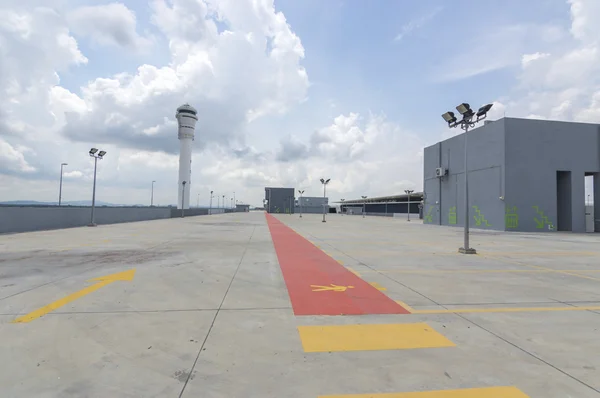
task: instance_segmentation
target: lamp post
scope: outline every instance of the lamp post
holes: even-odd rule
[[[232,210],[233,208],[233,198],[234,197],[230,198],[230,204]]]
[[[343,215],[344,211],[343,204],[345,200],[346,199],[340,199],[341,203],[340,208],[340,214]]]
[[[323,185],[324,193],[323,199],[324,197],[323,208],[323,217],[322,221],[323,223],[326,222],[326,204],[325,200],[326,196],[326,186],[330,181],[330,179],[326,179],[321,178],[320,181]]]
[[[234,190],[233,192],[233,203],[236,204],[237,204],[236,195]]]
[[[300,207],[300,213],[299,218],[302,218],[302,209],[303,211],[302,206],[303,206],[302,199],[303,196],[302,196],[304,192],[304,190],[298,190],[298,192],[300,196],[300,204],[299,209]]]
[[[63,167],[69,165],[66,163],[61,163],[60,177],[59,190],[59,197],[58,206],[61,206],[62,192],[62,187],[63,171]]]
[[[197,208],[199,208],[199,203],[200,193],[198,193],[197,196]]]
[[[367,196],[361,196],[361,197],[363,200],[363,218],[365,218],[366,210],[366,200]]]
[[[151,183],[151,202],[150,207],[154,206],[153,205],[153,191],[154,183],[157,182],[153,180]]]
[[[224,210],[225,208],[225,195],[222,195],[222,206]]]
[[[215,192],[211,190],[210,193],[210,199],[209,210],[209,214],[212,214],[212,208],[213,192]]]
[[[91,217],[90,223],[88,226],[92,227],[96,227],[95,220],[95,202],[96,182],[97,162],[100,158],[101,161],[106,154],[106,151],[100,150],[99,152],[97,148],[91,148],[89,152],[89,156],[94,158],[94,168],[93,191]]]
[[[181,215],[182,219],[184,216],[184,203],[185,195],[184,197],[185,191],[185,186],[187,182],[186,181],[182,181],[182,202]]]
[[[409,196],[415,191],[413,190],[405,190],[404,192],[408,195],[407,204],[407,221],[410,222],[410,201],[411,197]]]
[[[468,132],[470,127],[474,127],[476,123],[486,118],[489,111],[493,104],[488,104],[483,106],[475,113],[470,107],[469,103],[463,103],[455,107],[462,117],[462,120],[458,120],[452,111],[447,112],[442,115],[443,119],[447,122],[449,128],[453,128],[459,126],[465,131],[464,136],[464,195],[464,242],[463,247],[459,248],[459,253],[466,254],[476,254],[476,250],[469,247],[469,211],[468,188]],[[476,116],[476,120],[472,120]]]

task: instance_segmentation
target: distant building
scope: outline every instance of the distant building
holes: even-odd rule
[[[410,213],[419,215],[421,212],[423,197],[423,192],[414,192],[409,195],[404,194],[376,197],[371,197],[364,199],[354,199],[336,202],[340,204],[340,211],[344,214],[362,214],[363,210],[369,215],[393,216],[395,214],[407,214],[410,205]]]
[[[294,206],[295,196],[294,198],[295,188],[266,187],[265,192],[264,206],[268,213],[279,213],[286,214],[294,212]]]
[[[236,207],[236,212],[249,212],[250,210],[250,205],[246,204],[237,204]]]

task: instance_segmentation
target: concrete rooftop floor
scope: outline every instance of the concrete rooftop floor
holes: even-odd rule
[[[514,398],[572,398],[600,397],[600,236],[557,233],[533,234],[472,231],[471,242],[478,255],[459,255],[456,249],[462,245],[462,229],[431,226],[396,218],[329,215],[325,224],[319,215],[277,215],[280,220],[352,272],[412,313],[395,315],[295,316],[264,213],[252,212],[18,234],[0,236],[0,386],[0,397],[306,397],[360,395],[375,398],[382,393],[398,393],[385,398]],[[298,328],[315,326],[425,324],[452,345],[409,349],[374,349],[307,352]],[[473,395],[452,390],[512,386],[521,394],[483,390]],[[434,395],[409,395],[404,393],[437,390],[447,391]],[[389,336],[380,333],[374,340],[389,341]]]

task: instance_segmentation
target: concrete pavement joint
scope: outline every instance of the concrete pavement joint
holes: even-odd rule
[[[520,262],[519,261],[509,260],[497,257],[487,257],[484,255],[480,255],[480,257],[488,259],[494,259],[502,262],[519,265],[533,268],[537,269],[550,271],[556,273],[573,276],[577,277],[596,281],[600,281],[600,279],[589,276],[582,275],[571,272],[559,270],[555,270],[541,266],[533,265]]]
[[[574,376],[561,369],[547,361],[541,358],[503,337],[499,335],[480,325],[466,316],[459,314],[455,315],[470,323],[487,332],[501,340],[525,353],[565,375],[585,386],[594,391],[600,394],[600,390],[597,389]]]
[[[193,364],[189,371],[186,379],[178,398],[181,398],[185,390],[192,375],[201,353],[202,352],[210,334],[213,328],[217,317],[223,305],[228,293],[239,270],[248,249],[249,244],[251,241],[253,236],[256,229],[255,225],[246,244],[235,271],[231,279],[223,297],[219,306],[213,318],[207,333],[198,352]]]

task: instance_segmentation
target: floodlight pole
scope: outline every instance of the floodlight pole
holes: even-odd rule
[[[469,128],[475,126],[476,123],[486,118],[489,111],[492,108],[493,104],[488,104],[481,107],[475,114],[471,109],[468,103],[462,103],[456,107],[457,111],[462,115],[462,120],[458,121],[453,112],[447,112],[442,115],[443,119],[447,122],[449,127],[452,128],[459,125],[465,131],[464,136],[464,172],[465,176],[464,191],[464,242],[463,247],[460,247],[458,251],[463,254],[476,254],[476,250],[469,247],[469,219],[468,178],[468,134]],[[476,115],[477,119],[473,120]]]
[[[210,191],[210,198],[209,211],[209,215],[212,215],[212,205],[213,195],[213,191]]]
[[[464,197],[464,241],[463,248],[459,248],[459,252],[465,254],[474,254],[476,253],[475,249],[469,247],[469,224],[470,218],[469,218],[468,179],[468,133],[471,122],[470,118],[463,123],[461,123],[461,127],[465,132],[464,137],[464,165],[465,179],[464,190],[465,188]]]
[[[63,167],[67,165],[67,163],[61,163],[60,177],[59,190],[59,197],[58,206],[61,206],[62,193],[62,189],[63,171]]]
[[[95,221],[95,202],[96,182],[97,163],[98,157],[93,155],[94,159],[94,168],[93,189],[92,206],[91,213],[91,217],[90,226],[96,226]]]
[[[340,199],[341,203],[340,208],[340,215],[342,215],[343,217],[344,211],[343,205],[345,200],[346,199]]]
[[[405,192],[408,196],[407,201],[407,221],[410,222],[410,201],[411,197],[410,195],[415,191],[413,190],[405,190]]]
[[[299,218],[302,218],[302,197],[304,196],[302,196],[304,192],[304,190],[298,190],[298,191],[300,195],[300,213]]]
[[[181,218],[184,218],[184,204],[185,196],[184,198],[185,193],[185,189],[186,181],[183,181],[182,184],[182,203],[181,214]]]
[[[150,205],[152,208],[153,204],[153,191],[154,183],[157,182],[153,180],[151,186],[151,203]]]
[[[330,179],[322,179],[320,180],[323,185],[324,190],[324,194],[323,199],[324,197],[323,208],[323,217],[322,221],[323,223],[326,222],[326,207],[328,207],[325,202],[326,194],[326,185],[329,183]]]
[[[363,200],[363,218],[365,218],[366,212],[366,200],[367,196],[361,196],[361,197]]]

